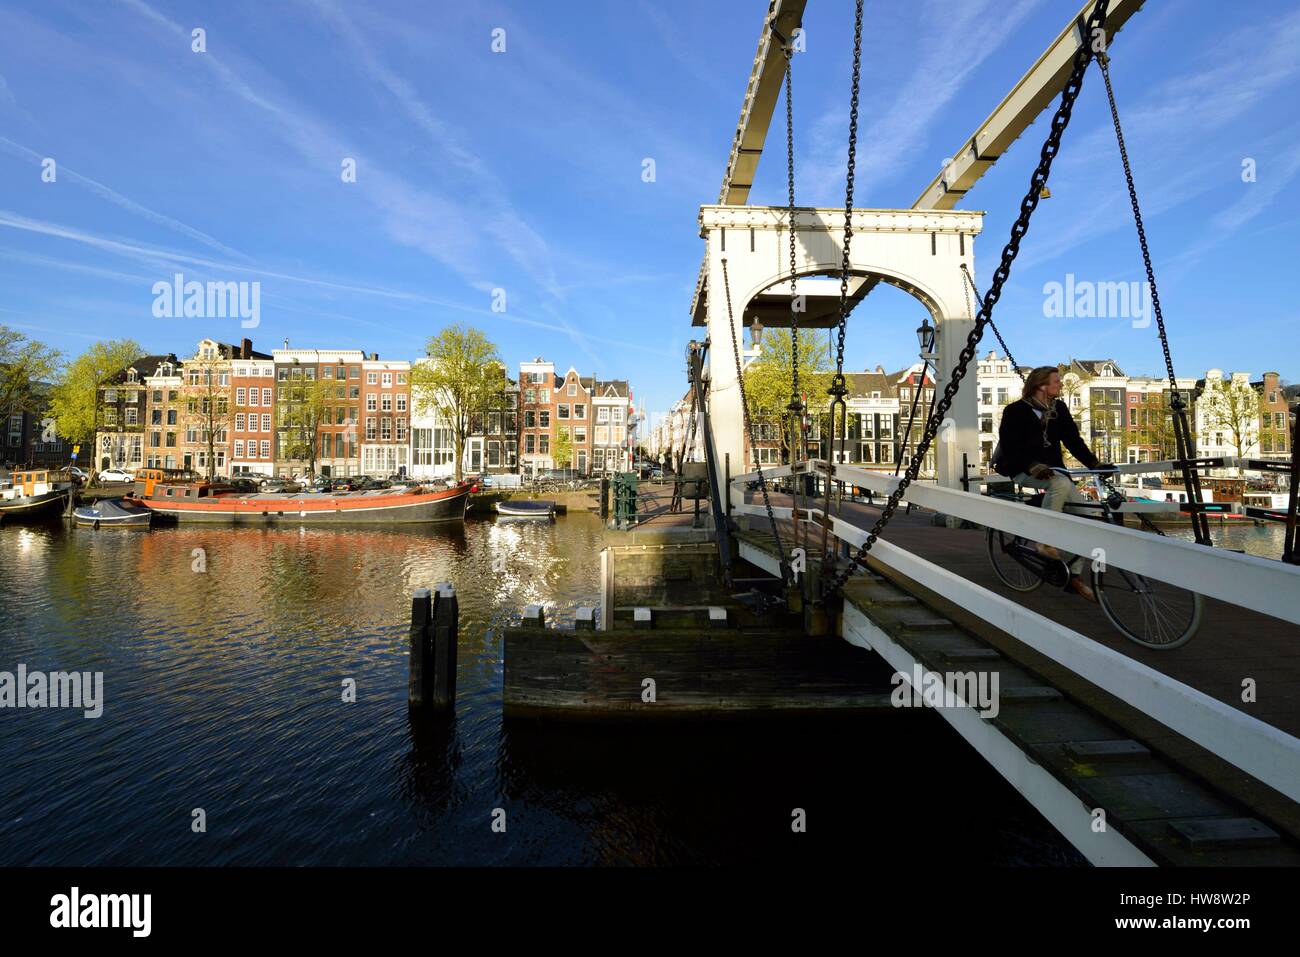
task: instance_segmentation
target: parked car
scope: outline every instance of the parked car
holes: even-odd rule
[[[228,483],[235,491],[248,493],[259,491],[259,483],[250,478],[241,475],[231,478]]]
[[[87,473],[75,466],[66,466],[56,472],[60,481],[70,481],[79,484],[85,484],[88,479]]]
[[[266,492],[294,492],[301,491],[301,484],[284,478],[268,478],[262,480],[259,484],[260,490]]]
[[[112,483],[133,482],[135,477],[133,473],[123,469],[111,468],[99,472],[98,478],[101,483]]]

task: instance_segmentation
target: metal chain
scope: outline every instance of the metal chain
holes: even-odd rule
[[[780,567],[783,585],[788,585],[790,578],[790,567],[784,551],[764,476],[757,455],[757,441],[752,425],[747,399],[745,394],[740,354],[733,315],[726,258],[721,258],[725,295],[728,313],[728,323],[731,334],[736,372],[736,378],[741,403],[743,423],[755,456],[755,466],[764,504],[771,527]]]
[[[791,299],[792,355],[792,394],[790,411],[795,413],[800,394],[799,383],[799,335],[797,310],[796,277],[797,270],[795,224],[795,182],[793,136],[792,89],[792,67],[793,45],[787,41],[784,48],[786,60],[785,90],[786,114],[787,166],[790,277]]]
[[[1104,26],[1108,0],[1098,0],[1081,34],[1081,45],[1075,55],[1072,72],[1062,91],[1060,103],[1051,121],[1049,134],[1040,154],[1040,160],[1031,177],[1029,190],[1022,201],[1020,214],[1012,227],[1010,236],[965,346],[960,353],[951,378],[928,421],[920,443],[910,462],[906,473],[889,497],[871,531],[850,562],[823,591],[823,598],[843,587],[856,565],[865,567],[865,557],[893,515],[906,489],[916,477],[938,429],[939,422],[948,412],[975,353],[984,329],[1010,275],[1011,266],[1018,254],[1020,242],[1028,231],[1031,217],[1039,201],[1042,188],[1046,183],[1063,134],[1068,125],[1073,107],[1081,89],[1085,72],[1093,57],[1089,39]]]
[[[843,369],[847,313],[848,287],[850,264],[850,249],[852,237],[852,219],[856,162],[856,152],[860,82],[861,43],[863,19],[863,0],[856,0],[849,132],[846,173],[845,216],[841,269],[838,333],[836,353],[836,371],[832,384],[831,395],[843,395],[834,391],[845,388]]]
[[[988,323],[1011,365],[1013,369],[1023,381],[1026,376],[1019,365],[1011,354],[998,328],[990,318]],[[961,268],[969,287],[967,291],[968,307],[972,317],[977,313],[971,300],[972,292],[976,301],[983,305],[983,301],[965,263],[962,263]]]
[[[1170,404],[1174,417],[1183,419],[1181,427],[1175,425],[1176,452],[1183,463],[1182,474],[1190,500],[1199,505],[1202,500],[1198,475],[1188,463],[1193,453],[1185,419],[1182,395],[1178,387],[1147,240],[1109,72],[1109,57],[1103,50],[1097,56],[1107,95],[1133,213],[1153,308],[1170,387]],[[1211,545],[1208,523],[1205,513],[1194,511],[1191,516],[1196,540],[1200,545]]]

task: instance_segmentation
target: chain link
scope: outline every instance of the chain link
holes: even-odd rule
[[[844,233],[841,266],[841,275],[836,354],[836,370],[830,391],[831,395],[840,400],[847,391],[843,370],[848,304],[848,287],[850,267],[850,250],[853,231],[852,220],[856,163],[856,153],[861,65],[861,43],[863,19],[863,0],[856,0],[848,150],[847,154]]]
[[[865,567],[866,556],[892,517],[906,489],[916,477],[938,429],[938,425],[948,412],[975,353],[984,329],[1010,275],[1011,266],[1018,254],[1020,242],[1028,231],[1031,217],[1038,203],[1082,85],[1084,75],[1093,55],[1089,40],[1104,26],[1108,0],[1098,0],[1081,34],[1081,45],[1075,55],[1072,71],[1062,91],[1060,103],[1051,121],[1049,134],[1040,154],[1040,160],[1031,177],[1029,190],[1022,201],[1020,214],[1012,226],[1011,233],[965,346],[962,350],[941,398],[927,422],[921,441],[911,459],[906,473],[889,497],[871,531],[850,562],[823,591],[823,598],[843,587],[856,565]]]
[[[796,277],[797,271],[795,223],[796,216],[795,203],[795,181],[793,135],[792,86],[792,71],[793,43],[787,42],[784,47],[786,61],[785,89],[786,115],[788,209],[792,345],[792,395],[789,410],[793,416],[794,426],[798,429],[798,419],[800,390],[799,385],[799,338]],[[792,431],[792,444],[797,433]]]
[[[737,386],[739,390],[743,422],[747,434],[755,457],[755,466],[766,512],[769,520],[780,566],[783,585],[788,585],[791,573],[789,563],[784,551],[761,465],[758,461],[756,436],[753,430],[747,399],[745,394],[740,352],[734,321],[729,285],[729,279],[726,258],[721,258],[724,283],[724,290],[728,312],[728,323],[731,334],[735,362]]]

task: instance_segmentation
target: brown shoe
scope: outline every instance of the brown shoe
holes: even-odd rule
[[[1068,589],[1074,592],[1084,599],[1094,603],[1099,603],[1091,587],[1087,584],[1078,576],[1072,576],[1067,586]]]
[[[1054,560],[1061,560],[1062,557],[1059,551],[1053,546],[1039,542],[1036,546],[1037,553]]]

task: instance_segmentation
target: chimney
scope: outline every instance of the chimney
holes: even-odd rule
[[[284,340],[284,349],[287,350],[289,349],[289,339],[287,336]]]
[[[243,338],[241,342],[239,359],[248,359],[250,356],[252,345],[250,338]]]
[[[879,363],[876,367],[875,372],[878,374],[884,375],[885,371],[883,367]]]
[[[371,352],[370,357],[371,361],[377,361],[379,357],[377,352]]]

